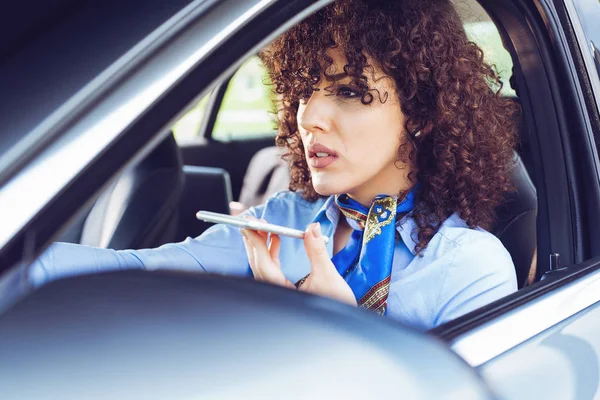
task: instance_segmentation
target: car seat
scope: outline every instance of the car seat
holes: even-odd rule
[[[180,153],[172,133],[137,165],[123,173],[109,188],[105,190],[94,204],[84,221],[79,240],[73,240],[85,245],[119,250],[124,249],[152,248],[174,240],[177,227],[177,210],[184,184],[184,178]],[[77,236],[76,232],[70,232],[71,240]]]

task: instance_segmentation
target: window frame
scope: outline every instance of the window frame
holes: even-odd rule
[[[197,132],[196,131],[195,137],[210,141],[212,140],[212,133],[219,113],[221,109],[222,102],[233,75],[230,75],[212,91],[207,104],[206,113],[202,120]]]
[[[587,78],[596,99],[596,107],[598,112],[600,114],[600,60],[596,61],[590,53],[590,49],[586,46],[590,43],[594,44],[596,52],[600,52],[600,33],[597,38],[588,37],[583,22],[579,17],[578,7],[576,5],[573,0],[563,0],[573,31],[574,35],[577,39],[582,59],[587,72]],[[600,3],[596,6],[600,9]],[[599,65],[595,65],[597,61]],[[600,11],[597,12],[600,16]]]

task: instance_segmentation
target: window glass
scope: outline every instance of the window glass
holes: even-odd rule
[[[577,15],[585,33],[586,46],[589,50],[594,60],[597,71],[600,77],[600,1],[596,0],[574,0],[574,4],[577,12]]]
[[[270,135],[275,135],[276,128],[275,124],[273,100],[274,95],[265,68],[257,57],[252,57],[244,63],[232,78],[228,86],[213,129],[212,138],[219,140],[228,140]]]
[[[190,139],[198,135],[200,126],[203,120],[210,93],[201,99],[201,101],[192,109],[185,114],[181,119],[176,122],[172,128],[172,130],[177,141]]]
[[[510,86],[509,80],[512,74],[513,63],[510,55],[504,47],[499,33],[495,25],[482,7],[474,0],[457,0],[453,2],[463,21],[465,30],[469,39],[478,45],[483,50],[485,61],[494,66],[501,78],[503,85],[501,93],[508,96],[514,96],[515,92]]]
[[[263,136],[274,136],[276,132],[276,125],[273,113],[273,101],[274,95],[265,69],[258,57],[252,57],[243,64],[230,80],[218,112],[212,134],[212,138],[224,141]],[[207,95],[191,110],[175,123],[172,129],[177,140],[185,140],[195,137],[200,134],[199,129],[205,115],[209,95]]]

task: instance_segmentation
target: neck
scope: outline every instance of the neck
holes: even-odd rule
[[[408,192],[416,185],[408,179],[408,173],[404,173],[402,177],[395,177],[395,179],[391,179],[383,180],[383,182],[372,181],[360,187],[358,187],[348,192],[348,196],[366,207],[370,206],[374,198],[379,195],[398,196],[399,194]]]

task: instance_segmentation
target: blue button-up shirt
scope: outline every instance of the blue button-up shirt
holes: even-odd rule
[[[517,289],[515,270],[510,255],[496,237],[481,229],[469,229],[458,216],[454,215],[445,221],[421,255],[415,256],[414,221],[406,216],[396,227],[403,241],[396,241],[387,310],[387,316],[419,329],[430,329],[513,292]],[[124,269],[171,269],[206,272],[242,276],[252,276],[239,228],[225,225],[215,225],[196,238],[190,238],[180,243],[165,245],[155,249],[117,251],[56,242],[30,267],[28,275],[29,285],[38,286],[50,280],[79,274]],[[310,203],[294,192],[281,192],[270,198],[266,204],[249,209],[247,213],[275,224],[303,230],[312,222],[319,221],[323,234],[332,239],[339,219],[339,211],[331,196]],[[311,267],[301,239],[281,237],[280,261],[283,273],[293,283],[310,273]],[[331,257],[333,250],[333,239],[326,245]]]

